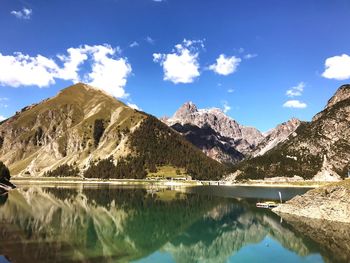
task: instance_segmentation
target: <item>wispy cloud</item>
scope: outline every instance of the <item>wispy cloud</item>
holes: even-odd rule
[[[234,89],[230,88],[232,89],[228,89],[227,92],[229,93],[233,93],[234,91]]]
[[[286,91],[286,96],[291,98],[299,96],[302,96],[304,89],[306,85],[304,82],[299,82],[297,86],[292,87]],[[286,101],[283,105],[283,107],[288,108],[295,108],[302,109],[307,107],[307,104],[304,102],[299,101],[301,100],[297,100],[293,99],[295,100],[290,100]]]
[[[222,109],[224,113],[226,113],[231,110],[231,106],[229,105],[227,101],[223,101],[222,104]]]
[[[233,73],[237,70],[238,66],[241,61],[241,59],[234,56],[230,57],[227,57],[223,54],[222,54],[216,59],[216,63],[213,64],[209,66],[209,70],[211,70],[220,75],[224,75],[225,76],[229,75]]]
[[[145,39],[146,42],[152,45],[154,45],[155,44],[155,40],[149,36],[148,35]]]
[[[11,14],[15,16],[15,17],[19,19],[23,19],[27,20],[31,18],[32,14],[32,9],[24,8],[21,9],[23,10],[14,11],[16,10],[11,11]]]
[[[135,103],[127,102],[127,105],[132,108],[138,110],[142,110],[142,109],[138,107]]]
[[[0,97],[0,108],[7,108],[8,106],[8,104],[6,103],[9,99],[5,97]]]
[[[140,46],[138,45],[140,44],[136,41],[132,42],[129,46],[131,48]]]
[[[340,80],[350,79],[350,56],[346,54],[343,54],[339,56],[334,56],[326,59],[325,64],[325,71],[321,74],[324,78]]]
[[[163,68],[164,75],[163,79],[170,81],[176,84],[179,83],[192,83],[196,78],[200,76],[199,68],[200,66],[198,60],[198,49],[204,47],[203,41],[199,40],[187,40],[185,39],[182,43],[175,46],[175,50],[171,53],[166,54],[156,53],[153,54],[153,61],[160,64]]]
[[[253,54],[247,53],[249,54],[244,55],[244,59],[250,59],[254,58],[258,56],[257,54]]]
[[[305,87],[305,83],[304,82],[300,82],[298,85],[291,88],[286,91],[286,95],[289,97],[292,97],[301,96],[303,92]]]

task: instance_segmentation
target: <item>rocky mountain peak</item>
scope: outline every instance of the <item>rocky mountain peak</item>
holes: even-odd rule
[[[346,85],[342,85],[329,100],[323,111],[320,112],[315,115],[312,119],[313,123],[314,122],[320,119],[329,109],[334,108],[332,107],[340,102],[350,99],[350,84],[344,84]]]
[[[295,126],[295,124],[299,125],[300,124],[300,120],[294,117],[292,118],[285,123],[290,124],[294,124]]]
[[[272,149],[278,145],[278,144],[283,142],[298,128],[301,123],[300,119],[295,118],[291,118],[291,119],[285,122],[280,124],[274,128],[265,133],[264,132],[265,137],[264,139],[258,146],[254,152],[253,156],[257,156],[265,154],[268,151]]]
[[[175,113],[173,117],[173,118],[180,119],[186,118],[190,115],[197,112],[198,110],[196,105],[191,101],[184,103]]]
[[[227,115],[219,108],[199,109],[191,102],[187,102],[179,108],[173,116],[173,117],[162,121],[173,127],[177,123],[182,125],[189,124],[197,126],[201,128],[209,127],[221,136],[230,139],[230,145],[242,153],[248,153],[264,138],[260,131],[252,127],[246,127],[241,125]]]
[[[350,84],[347,84],[343,85],[338,89],[334,95],[328,102],[326,106],[326,108],[330,108],[331,107],[337,103],[344,100],[349,99],[350,99]]]

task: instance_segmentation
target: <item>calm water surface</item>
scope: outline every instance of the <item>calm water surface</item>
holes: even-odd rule
[[[303,224],[290,224],[273,213],[269,210],[255,208],[256,200],[278,199],[278,191],[281,191],[283,198],[288,199],[297,194],[302,194],[306,189],[235,187],[199,187],[178,191],[170,189],[148,189],[136,187],[115,187],[101,186],[89,187],[80,185],[68,187],[21,187],[0,198],[0,262],[158,262],[315,262],[347,262],[348,258],[346,250],[343,256],[339,256],[339,247],[332,248],[327,241],[316,239]]]

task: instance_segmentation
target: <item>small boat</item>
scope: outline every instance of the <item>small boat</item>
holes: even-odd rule
[[[260,202],[256,203],[256,207],[261,208],[273,208],[278,206],[278,203],[277,203],[273,201],[268,201],[264,202]]]

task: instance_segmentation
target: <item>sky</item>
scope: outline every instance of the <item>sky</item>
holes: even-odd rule
[[[127,104],[159,117],[172,115],[184,102],[191,101],[201,108],[220,108],[228,115],[244,125],[253,126],[264,132],[293,117],[308,121],[318,112],[323,109],[328,100],[341,85],[350,82],[350,0],[307,0],[303,1],[281,0],[130,0],[0,0],[0,119],[8,118],[25,106],[55,95],[61,89],[78,82],[85,82],[104,90]]]

